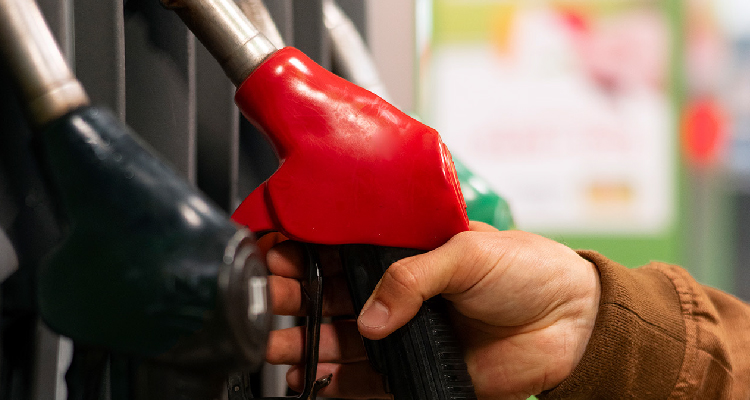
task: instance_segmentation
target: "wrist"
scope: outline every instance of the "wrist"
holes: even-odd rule
[[[581,258],[582,262],[577,264],[571,274],[576,285],[575,296],[565,303],[563,313],[567,316],[559,320],[559,333],[563,338],[558,360],[549,371],[549,375],[543,390],[551,390],[573,374],[575,370],[581,362],[586,352],[596,324],[601,296],[601,284],[599,274],[595,265],[587,260]]]

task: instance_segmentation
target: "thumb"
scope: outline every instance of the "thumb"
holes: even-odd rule
[[[400,260],[390,266],[386,271],[363,308],[358,319],[358,328],[362,335],[372,340],[382,339],[404,325],[416,315],[424,301],[441,293],[464,290],[458,287],[454,288],[451,282],[456,270],[462,263],[462,248],[469,232],[462,232],[455,236],[444,245],[429,252]]]

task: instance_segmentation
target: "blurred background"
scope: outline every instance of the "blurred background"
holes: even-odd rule
[[[392,25],[370,15],[370,41],[387,86],[392,89],[395,102],[416,113],[440,132],[454,155],[508,201],[518,229],[533,231],[561,241],[574,248],[594,249],[631,268],[656,259],[685,266],[699,281],[750,299],[750,3],[739,0],[415,0],[402,11],[413,13],[415,22],[404,29],[409,32],[377,32]],[[393,56],[384,55],[396,36],[410,35],[413,63],[393,72]]]
[[[492,190],[508,201],[516,227],[554,238],[576,249],[593,249],[631,268],[656,259],[685,266],[699,281],[750,300],[750,2],[743,0],[337,0],[365,39],[393,103],[439,130],[454,156],[476,175],[466,199]],[[277,168],[277,161],[263,137],[241,118],[232,100],[234,89],[212,57],[172,13],[162,9],[156,0],[38,0],[58,42],[95,104],[109,107],[182,175],[228,212]],[[64,375],[72,353],[70,342],[48,330],[37,317],[33,275],[42,258],[59,240],[60,232],[50,215],[41,213],[54,205],[27,145],[31,137],[5,75],[0,70],[0,133],[0,167],[0,289],[1,321],[0,376],[8,399],[65,399]],[[264,0],[284,39],[327,68],[332,68],[330,39],[323,23],[323,0]],[[285,393],[285,370],[265,368],[261,386],[267,395]]]

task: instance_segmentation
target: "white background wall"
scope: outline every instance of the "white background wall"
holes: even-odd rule
[[[416,63],[415,0],[367,0],[367,33],[371,50],[382,79],[396,106],[407,112],[414,112],[416,107],[416,97],[417,67]]]

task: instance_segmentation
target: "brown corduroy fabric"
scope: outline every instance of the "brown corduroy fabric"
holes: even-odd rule
[[[686,271],[678,267],[662,263],[653,263],[637,269],[628,269],[594,252],[579,251],[580,255],[594,263],[599,270],[602,290],[599,311],[593,333],[583,358],[570,377],[555,388],[539,396],[543,400],[568,399],[750,399],[750,305],[720,291],[699,285]]]

